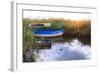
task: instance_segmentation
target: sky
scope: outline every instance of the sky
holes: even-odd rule
[[[67,13],[61,12],[53,12],[39,11],[30,11],[26,10],[28,11],[23,11],[23,18],[37,19],[42,19],[55,18],[60,18],[69,19],[76,20],[89,19],[91,18],[91,14],[81,13],[71,13],[65,12]]]

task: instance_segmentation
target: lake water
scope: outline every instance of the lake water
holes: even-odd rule
[[[42,48],[40,49],[29,49],[31,50],[27,52],[26,55],[26,59],[28,62],[32,61],[36,62],[43,61],[57,61],[72,60],[86,60],[91,58],[91,49],[90,45],[86,44],[84,44],[80,41],[79,40],[78,38],[74,38],[74,39],[69,40],[71,41],[67,41],[59,42],[61,41],[54,42],[54,41],[49,44],[52,45],[43,49]]]

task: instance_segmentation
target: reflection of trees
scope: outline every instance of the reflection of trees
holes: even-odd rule
[[[77,38],[82,44],[87,45],[91,45],[91,37],[89,36],[72,36],[68,35],[70,36],[63,36],[64,40],[68,42],[72,41],[72,40]]]
[[[81,42],[85,45],[91,45],[91,37],[89,36],[80,36],[79,35],[78,40]]]

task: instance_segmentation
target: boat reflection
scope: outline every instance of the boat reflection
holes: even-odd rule
[[[33,48],[38,49],[50,49],[53,42],[54,43],[59,42],[63,42],[64,41],[63,37],[55,37],[49,38],[45,37],[47,38],[41,37],[35,37],[35,46],[34,44]]]

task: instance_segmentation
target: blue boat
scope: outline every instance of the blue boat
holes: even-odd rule
[[[59,36],[63,35],[64,31],[63,29],[36,29],[38,30],[33,30],[33,32],[34,36],[41,37],[52,37]]]

